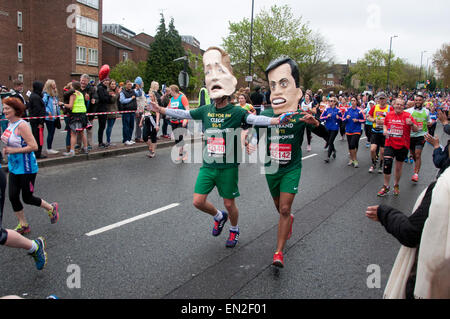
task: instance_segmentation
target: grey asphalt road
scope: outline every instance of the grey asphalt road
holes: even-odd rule
[[[57,225],[51,225],[45,211],[26,205],[25,212],[32,229],[31,237],[43,236],[47,239],[48,265],[43,271],[37,271],[31,258],[22,251],[4,247],[0,248],[0,295],[16,295],[37,300],[51,294],[67,299],[101,298],[154,299],[200,299],[207,298],[264,299],[268,298],[287,299],[380,299],[400,245],[379,223],[372,222],[365,217],[366,206],[386,203],[409,214],[419,193],[435,178],[437,172],[432,163],[432,146],[426,145],[423,157],[424,161],[420,182],[414,185],[410,180],[414,165],[405,164],[400,197],[377,198],[376,193],[382,185],[382,175],[368,173],[370,159],[363,139],[359,153],[360,169],[347,167],[347,142],[336,141],[338,158],[329,164],[324,163],[323,141],[314,136],[311,153],[304,152],[305,159],[300,188],[293,207],[295,218],[294,233],[285,250],[285,268],[280,270],[270,266],[275,248],[278,218],[264,178],[257,164],[243,164],[240,168],[240,198],[236,201],[240,212],[240,243],[233,249],[224,248],[229,224],[219,238],[211,237],[213,219],[192,207],[192,193],[200,164],[174,164],[170,158],[171,149],[161,149],[155,159],[148,159],[143,152],[99,160],[45,168],[39,170],[34,194],[49,201],[59,201],[61,218]],[[380,288],[367,288],[368,265],[377,265],[380,270]],[[5,205],[3,227],[12,228],[18,223],[7,198]],[[208,198],[220,209],[225,208],[215,189]],[[91,236],[87,234],[125,220],[130,222]],[[156,210],[174,204],[172,208],[159,212]],[[437,132],[444,139],[441,127]]]

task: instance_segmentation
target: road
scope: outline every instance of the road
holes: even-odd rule
[[[109,298],[146,299],[213,299],[217,298],[248,299],[270,298],[283,299],[380,299],[400,245],[379,223],[372,222],[365,217],[366,206],[384,203],[393,206],[409,214],[419,193],[435,178],[437,172],[431,161],[432,146],[426,145],[420,183],[414,184],[410,181],[413,165],[405,164],[400,197],[377,198],[376,194],[382,185],[382,175],[368,173],[370,159],[363,139],[359,153],[360,168],[347,167],[347,143],[337,140],[338,158],[329,164],[324,163],[323,141],[314,136],[311,152],[304,152],[304,166],[298,194],[292,208],[295,216],[294,233],[285,250],[285,268],[280,270],[270,266],[276,243],[278,218],[264,178],[257,164],[243,164],[240,168],[240,198],[236,201],[240,212],[240,243],[233,249],[224,248],[229,224],[219,238],[211,237],[212,218],[196,210],[192,205],[192,193],[200,164],[174,164],[170,159],[171,149],[160,149],[155,159],[148,159],[143,152],[99,160],[45,168],[39,170],[34,194],[49,201],[59,201],[61,218],[57,225],[51,225],[45,211],[26,205],[25,212],[32,229],[31,237],[43,236],[47,239],[49,263],[43,271],[37,271],[32,260],[23,251],[1,247],[0,294],[40,299],[53,294],[65,299]],[[369,264],[380,268],[380,287],[368,288]],[[7,198],[5,205],[3,227],[14,228],[17,223]],[[215,189],[209,198],[220,210],[224,207]],[[440,127],[437,133],[444,138]]]

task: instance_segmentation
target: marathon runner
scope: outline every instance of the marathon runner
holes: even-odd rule
[[[280,216],[278,227],[277,245],[272,264],[277,267],[284,267],[284,260],[283,251],[287,240],[291,237],[294,218],[292,211],[292,204],[298,191],[302,167],[302,152],[301,147],[305,131],[308,128],[316,134],[320,123],[314,116],[305,112],[293,116],[287,124],[270,125],[266,135],[266,154],[268,158],[265,162],[265,170],[266,180],[276,208]],[[268,79],[271,92],[270,100],[273,106],[260,114],[274,118],[286,112],[295,112],[302,95],[299,83],[299,71],[297,63],[288,57],[273,60],[265,71]],[[253,152],[256,148],[248,146],[249,153]],[[261,127],[257,127],[258,134],[261,138]]]
[[[372,134],[371,139],[371,145],[370,149],[371,153],[372,165],[369,170],[369,173],[373,173],[376,168],[377,164],[377,149],[379,148],[380,165],[379,168],[378,173],[381,174],[383,173],[383,158],[385,142],[385,137],[383,131],[384,119],[389,112],[391,107],[387,103],[387,96],[384,92],[380,92],[377,96],[379,103],[372,107],[369,113],[369,121],[373,122]]]
[[[238,224],[239,213],[234,199],[240,196],[238,185],[239,176],[238,150],[241,151],[240,143],[241,127],[245,123],[262,126],[280,124],[280,118],[272,118],[264,116],[258,116],[251,114],[246,110],[231,103],[231,97],[235,90],[237,81],[233,74],[229,55],[219,47],[210,47],[204,54],[203,59],[206,85],[214,104],[206,105],[190,111],[177,109],[162,108],[154,103],[150,103],[154,111],[170,116],[172,118],[201,120],[205,130],[205,142],[206,146],[203,153],[203,166],[200,170],[195,187],[193,199],[193,205],[198,209],[214,217],[214,227],[212,233],[215,237],[220,235],[229,217],[231,225],[229,236],[225,247],[232,248],[236,246],[240,234]],[[207,198],[214,187],[218,188],[219,194],[223,199],[226,212],[218,210]]]
[[[411,114],[411,115],[417,123],[419,130],[416,132],[411,133],[410,146],[410,151],[415,163],[414,173],[411,180],[416,183],[419,181],[419,174],[421,166],[421,156],[425,141],[424,137],[428,131],[428,127],[431,123],[429,112],[429,110],[424,107],[424,97],[423,93],[419,92],[416,95],[414,100],[415,104],[414,108],[411,108],[406,111]]]
[[[404,100],[398,97],[393,104],[394,112],[390,112],[385,119],[383,132],[386,138],[384,154],[384,185],[377,195],[383,197],[389,193],[390,189],[389,185],[392,171],[392,167],[395,159],[394,196],[398,196],[400,192],[399,185],[404,160],[407,159],[409,147],[411,130],[415,132],[418,128],[417,124],[410,114],[404,111]]]

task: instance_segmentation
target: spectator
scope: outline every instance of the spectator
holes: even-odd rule
[[[120,90],[115,80],[111,80],[109,85],[108,92],[111,98],[111,102],[107,105],[107,112],[111,113],[112,112],[118,112],[118,107],[120,95]],[[112,130],[114,126],[117,116],[117,114],[109,114],[107,115],[107,119],[106,136],[107,140],[106,147],[114,146],[116,145],[111,144],[111,138]]]
[[[170,87],[165,90],[164,94],[161,98],[161,107],[165,107],[165,108],[169,105],[171,97]],[[162,137],[165,138],[169,139],[170,137],[167,130],[170,122],[166,115],[163,115],[163,122],[162,133]]]
[[[98,99],[96,112],[101,113],[107,112],[108,105],[111,104],[111,96],[108,91],[110,83],[110,77],[103,78],[97,87],[97,93]],[[98,131],[98,142],[100,148],[105,148],[106,144],[103,141],[103,134],[106,127],[107,121],[107,114],[97,115],[99,124]]]
[[[384,293],[384,298],[391,299],[431,298],[432,278],[435,271],[449,257],[449,252],[445,248],[450,240],[448,231],[450,212],[450,203],[448,194],[450,190],[450,170],[446,169],[438,179],[434,182],[418,197],[412,215],[408,217],[403,213],[386,205],[368,207],[366,213],[368,218],[381,223],[389,233],[399,240],[402,245],[396,259]],[[448,290],[449,282],[446,283]]]
[[[139,143],[140,143],[144,142],[142,138],[142,130],[139,124],[140,124],[146,105],[146,100],[145,93],[143,89],[144,87],[144,83],[141,77],[137,77],[135,80],[135,88],[134,88],[136,96],[136,101],[137,107],[135,119],[136,128],[135,137],[135,141]]]
[[[45,118],[45,124],[47,128],[47,153],[51,155],[58,154],[59,152],[52,149],[52,145],[56,128],[60,129],[61,127],[59,118],[55,118],[54,116],[59,116],[60,112],[58,94],[56,84],[54,80],[48,79],[44,86],[43,100],[46,110],[46,115],[51,116]],[[59,127],[57,126],[59,122]]]
[[[137,109],[136,95],[135,90],[132,89],[133,84],[130,80],[126,80],[125,88],[121,91],[120,96],[121,111],[126,111],[127,113],[122,113],[122,121],[123,131],[122,129],[123,137],[123,143],[128,146],[135,144],[132,140],[132,135],[134,130],[135,118],[135,113]]]
[[[80,78],[80,82],[81,88],[80,92],[82,93],[85,99],[85,103],[87,110],[87,114],[91,114],[96,112],[96,106],[98,97],[97,96],[96,87],[90,83],[90,78],[88,74],[83,74]],[[95,115],[88,115],[87,135],[88,145],[88,150],[92,150],[92,124],[95,118]]]
[[[263,96],[261,92],[260,93],[260,88],[261,87],[257,86],[255,87],[255,91],[250,95],[251,103],[255,108],[256,109],[258,114],[259,114],[260,108],[262,104],[263,106]]]
[[[31,119],[30,122],[33,136],[35,137],[38,147],[38,149],[35,153],[37,159],[42,159],[47,157],[42,154],[42,150],[44,135],[44,118],[46,115],[46,108],[44,103],[42,94],[44,85],[42,82],[36,81],[33,84],[33,92],[31,93],[27,107],[28,107],[30,117],[43,117],[39,119]]]
[[[81,86],[80,82],[73,82],[72,84],[73,90],[68,91],[71,93],[69,103],[63,105],[66,109],[70,110],[69,121],[69,125],[70,129],[71,137],[70,151],[62,154],[65,156],[75,156],[75,146],[78,135],[83,144],[84,148],[82,152],[86,154],[89,152],[87,138],[83,131],[88,128],[89,122],[86,113],[87,109],[85,103],[84,95],[80,92]]]
[[[23,81],[17,79],[13,81],[13,90],[18,96],[21,100],[21,101],[25,106],[25,100],[23,96]]]
[[[65,125],[65,129],[67,133],[66,136],[66,151],[69,152],[71,148],[70,143],[71,145],[70,137],[71,139],[71,132],[69,124],[69,117],[71,113],[71,110],[65,108],[64,106],[65,104],[69,104],[70,100],[70,97],[74,92],[72,85],[72,82],[70,82],[64,87],[63,92],[63,105],[61,106],[61,110],[64,115],[65,115],[64,119]]]

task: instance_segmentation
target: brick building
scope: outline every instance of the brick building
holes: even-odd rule
[[[97,78],[102,56],[101,34],[102,28],[102,0],[0,0],[0,25],[3,35],[0,44],[0,83],[8,87],[12,87],[12,82],[18,78],[23,80],[25,91],[31,90],[33,81],[38,80],[44,82],[48,79],[54,79],[60,91],[63,86],[72,79],[79,79],[80,75],[86,73],[93,78]]]
[[[103,59],[101,64],[108,64],[112,68],[119,63],[127,60],[131,60],[137,63],[143,61],[147,61],[150,48],[150,44],[154,41],[154,37],[144,33],[137,34],[130,30],[118,24],[108,24],[103,25],[102,44]],[[182,45],[186,52],[189,50],[194,54],[202,56],[204,52],[200,47],[200,43],[193,36],[182,36]]]

